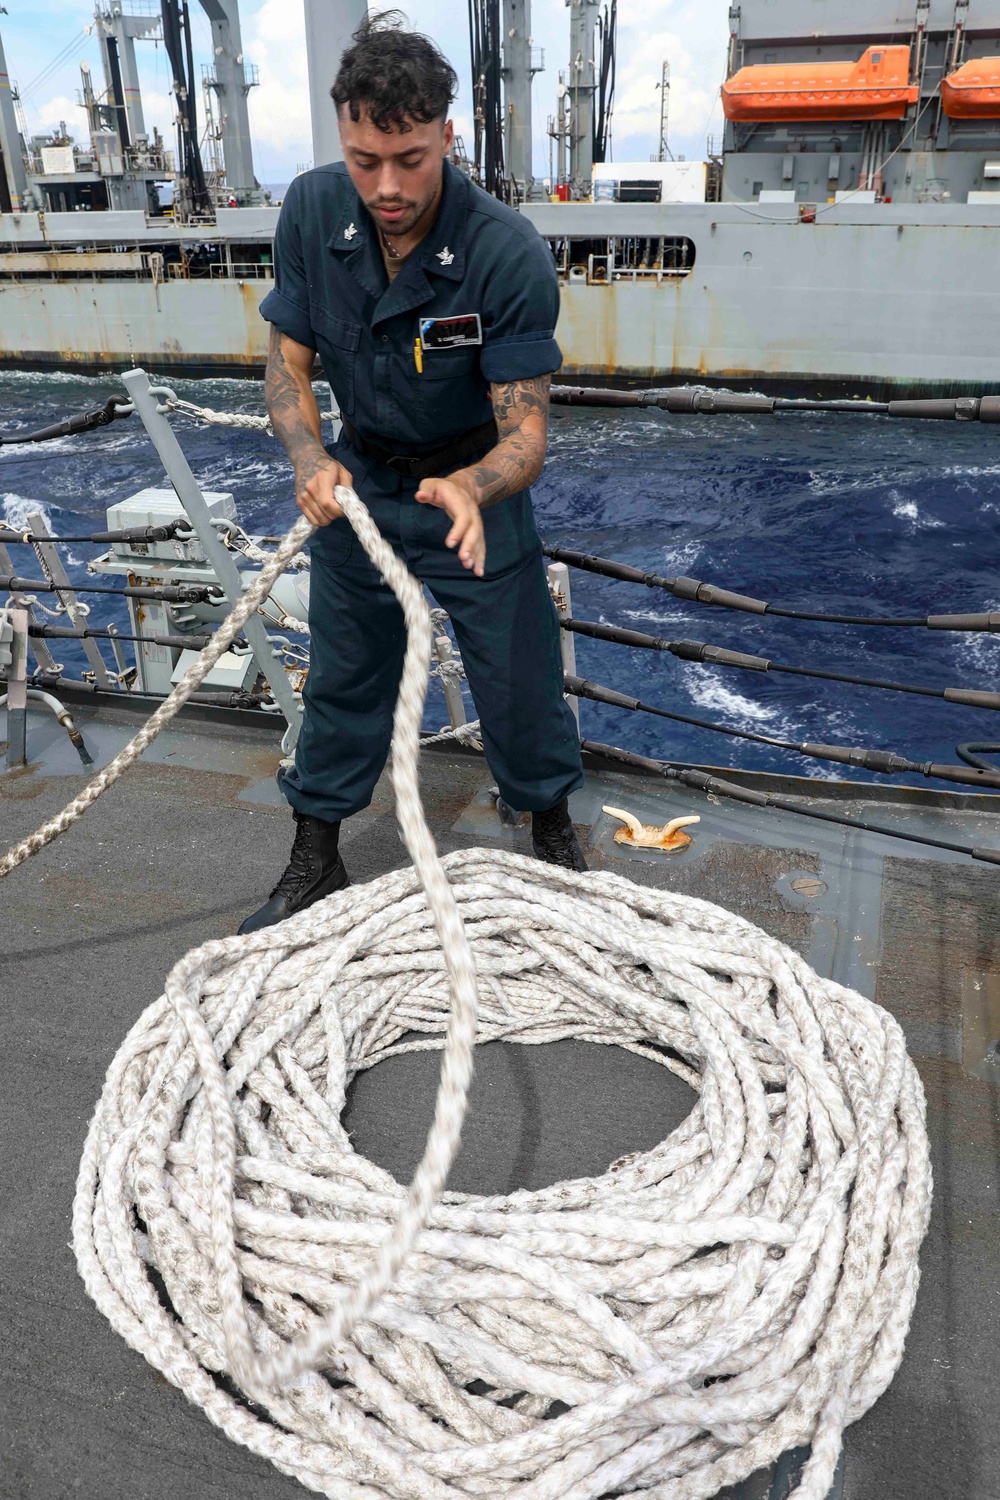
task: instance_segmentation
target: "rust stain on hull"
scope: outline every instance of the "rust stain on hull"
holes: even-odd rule
[[[0,350],[0,368],[31,371],[64,370],[97,375],[124,371],[139,365],[153,373],[174,373],[193,377],[227,375],[242,375],[254,378],[263,378],[267,356],[249,353],[244,355],[224,354],[217,355],[189,354],[178,348],[172,351],[159,350],[146,352],[136,349],[127,353],[101,353],[70,350]]]

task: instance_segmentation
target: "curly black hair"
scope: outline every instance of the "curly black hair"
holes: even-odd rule
[[[413,122],[424,124],[444,117],[458,90],[457,74],[433,42],[419,33],[405,30],[405,17],[396,10],[369,15],[352,36],[351,44],[345,52],[330,95],[338,109],[346,105],[354,122],[366,113],[381,131],[412,129]]]

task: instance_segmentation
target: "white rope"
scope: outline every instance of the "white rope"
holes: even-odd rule
[[[466,678],[466,672],[461,658],[452,657],[431,664],[430,674],[431,678],[438,678],[443,681],[450,680],[459,682]]]
[[[273,597],[270,601],[280,612],[280,618],[275,619],[262,608],[260,612],[270,623],[278,625],[280,628],[303,634],[310,634],[308,622],[299,619],[286,613]]]
[[[229,522],[226,529],[229,535],[228,544],[233,546],[250,560],[265,565],[271,560],[273,554],[255,543],[242,526],[237,523]],[[310,569],[309,553],[301,552],[289,560],[288,569],[298,571]]]
[[[89,1293],[122,1336],[228,1433],[320,1493],[343,1500],[452,1500],[472,1496],[592,1500],[611,1491],[661,1500],[703,1500],[805,1442],[813,1446],[799,1494],[821,1500],[831,1484],[844,1430],[876,1401],[898,1367],[917,1289],[917,1256],[930,1211],[930,1172],[921,1085],[896,1021],[878,1006],[814,974],[799,956],[740,918],[693,898],[647,890],[608,873],[580,875],[507,854],[472,849],[438,862],[417,795],[418,738],[432,637],[423,593],[379,536],[356,496],[337,491],[346,514],[404,608],[409,638],[395,722],[393,768],[399,819],[415,867],[339,893],[273,929],[208,943],[183,958],[113,1059],[83,1154],[74,1207],[73,1245]],[[616,1162],[605,1175],[490,1199],[440,1192],[459,1140],[474,1038],[537,1043],[568,1037],[623,1046],[685,1078],[699,1094],[688,1119],[655,1149]],[[354,1151],[340,1120],[350,1079],[384,1058],[443,1042],[442,1083],[425,1155],[409,1191]],[[301,543],[301,521],[275,557]]]
[[[219,411],[192,403],[177,397],[171,393],[164,401],[164,406],[168,409],[202,421],[208,424],[238,428],[260,430],[273,436],[273,428],[269,417],[247,414]]]
[[[422,737],[421,745],[425,747],[450,741],[456,741],[479,751],[483,750],[479,719],[459,725],[446,726],[436,733]]]
[[[0,879],[68,829],[87,809],[140,756],[198,687],[250,617],[266,599],[277,578],[311,534],[313,528],[303,516],[285,537],[270,561],[254,579],[230,614],[217,630],[170,694],[120,753],[60,812],[0,858]]]

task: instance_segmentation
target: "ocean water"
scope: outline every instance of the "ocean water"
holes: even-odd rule
[[[674,417],[657,412],[553,410],[549,462],[534,492],[539,531],[548,542],[612,557],[661,574],[681,573],[791,607],[839,612],[914,615],[1000,610],[1000,429],[976,424],[908,423],[876,417]],[[954,762],[957,742],[1000,740],[1000,715],[930,699],[786,676],[719,669],[576,637],[579,674],[671,710],[779,737],[890,749],[918,760]],[[571,576],[574,614],[662,636],[702,640],[793,664],[941,687],[996,688],[1000,670],[1000,637],[810,624],[709,609],[648,589],[576,572]],[[56,535],[104,527],[106,506],[164,478],[137,417],[96,432],[35,447],[0,447],[0,518],[16,525],[31,510],[40,509]],[[246,530],[278,535],[296,518],[288,466],[278,442],[261,433],[214,428],[177,418],[178,436],[203,487],[232,492]],[[580,704],[583,734],[648,755],[835,778],[837,766],[585,701]],[[0,432],[25,429],[95,406],[120,389],[114,378],[0,372]],[[173,382],[179,396],[225,410],[261,412],[263,392],[257,381]],[[103,549],[79,543],[68,550],[70,577],[85,582],[87,561]],[[127,622],[113,602],[91,595],[93,623]],[[85,663],[77,645],[58,643],[57,656],[74,675]],[[446,717],[436,684],[429,698],[425,727],[438,728]],[[27,576],[39,576],[33,553],[15,546],[13,565]]]

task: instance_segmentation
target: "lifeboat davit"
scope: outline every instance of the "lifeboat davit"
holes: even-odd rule
[[[979,119],[1000,117],[1000,57],[985,57],[969,61],[942,81],[942,101],[945,114],[952,119]]]
[[[725,115],[728,120],[753,122],[792,121],[888,120],[904,118],[908,105],[918,102],[918,88],[910,84],[910,46],[904,45],[870,47],[858,61],[833,61],[818,59],[805,62],[746,66],[723,83],[722,96]]]

